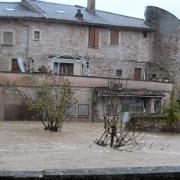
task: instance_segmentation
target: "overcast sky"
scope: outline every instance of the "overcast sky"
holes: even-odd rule
[[[135,17],[144,18],[144,12],[145,8],[147,5],[151,5],[159,7],[165,9],[169,11],[175,15],[180,19],[180,0],[96,0],[96,8],[100,10],[103,10],[120,14],[131,16]],[[87,0],[43,0],[46,1],[60,3],[74,5],[79,5],[86,6],[87,2]],[[1,1],[19,1],[17,0],[0,0]]]

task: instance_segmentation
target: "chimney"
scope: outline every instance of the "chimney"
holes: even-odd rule
[[[79,19],[79,20],[83,20],[83,15],[81,11],[81,9],[77,9],[77,14],[76,12],[75,17]]]
[[[96,14],[96,10],[95,6],[96,4],[96,0],[87,0],[87,11],[92,14]]]

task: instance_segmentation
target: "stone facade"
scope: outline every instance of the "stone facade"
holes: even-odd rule
[[[179,35],[179,20],[169,13],[154,7],[148,7],[146,11],[146,23],[153,29],[134,28],[128,27],[124,28],[119,26],[115,27],[111,26],[106,26],[71,23],[45,19],[41,20],[37,18],[32,19],[16,18],[0,18],[0,71],[5,73],[0,74],[0,81],[2,86],[7,84],[2,84],[5,82],[21,87],[22,85],[18,74],[13,74],[14,78],[8,73],[12,71],[12,59],[22,59],[22,64],[27,72],[33,73],[29,75],[23,74],[23,79],[26,83],[30,80],[39,78],[38,74],[34,75],[34,73],[41,71],[38,69],[43,66],[50,71],[55,72],[55,63],[58,64],[59,62],[73,64],[73,76],[69,77],[74,93],[78,100],[78,103],[72,107],[73,114],[70,115],[74,118],[94,120],[103,119],[102,106],[102,102],[98,102],[95,108],[93,96],[95,87],[104,87],[109,85],[110,78],[117,78],[117,70],[122,71],[122,75],[117,79],[117,84],[122,85],[122,88],[136,91],[140,89],[144,89],[152,91],[158,91],[165,94],[160,96],[148,95],[148,99],[141,94],[133,95],[135,102],[137,95],[140,100],[141,108],[142,113],[146,107],[147,113],[154,113],[155,106],[155,102],[158,98],[165,104],[172,89],[172,84],[168,83],[175,77],[177,81],[180,76],[179,69],[180,65],[178,60],[180,56],[179,50],[180,46]],[[8,114],[5,109],[9,105],[20,105],[22,100],[6,96],[8,101],[4,102],[4,93],[2,88],[1,91],[0,119],[5,119],[5,113]],[[99,28],[99,48],[94,48],[88,47],[89,27],[93,27]],[[110,30],[119,30],[119,45],[110,45]],[[12,45],[5,45],[3,42],[3,32],[12,32],[13,36],[13,41]],[[88,62],[90,74],[83,74],[84,62]],[[140,76],[135,82],[135,69],[141,70]],[[38,38],[33,37],[37,31]],[[91,78],[86,76],[92,76]]]
[[[152,48],[152,34],[153,33],[149,32],[147,38],[143,37],[143,32],[140,30],[126,30],[120,29],[119,45],[116,46],[110,45],[110,28],[100,28],[100,48],[88,48],[88,26],[73,25],[60,23],[46,22],[27,21],[1,20],[1,24],[0,31],[9,30],[14,31],[15,41],[14,46],[7,46],[1,45],[0,52],[0,71],[11,71],[11,59],[21,57],[28,65],[28,58],[35,60],[32,65],[35,72],[37,72],[39,67],[43,64],[53,70],[53,64],[52,59],[48,56],[60,56],[64,55],[79,56],[85,58],[86,60],[90,60],[91,66],[91,76],[109,76],[114,77],[117,69],[122,69],[123,73],[122,78],[127,78],[134,79],[134,67],[142,68],[142,72],[145,72],[146,64],[148,62],[151,60]],[[36,30],[40,31],[41,37],[39,41],[33,40],[33,32]]]

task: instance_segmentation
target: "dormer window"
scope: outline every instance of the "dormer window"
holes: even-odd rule
[[[33,40],[38,41],[41,39],[41,32],[39,30],[35,30],[33,34]]]

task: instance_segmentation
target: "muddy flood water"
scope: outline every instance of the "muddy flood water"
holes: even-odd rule
[[[160,166],[175,166],[180,165],[180,135],[161,134],[147,133],[145,135],[142,148],[136,148],[132,150],[117,151],[113,150],[108,147],[99,147],[94,142],[97,137],[101,134],[103,125],[102,123],[69,122],[65,123],[61,133],[52,133],[44,130],[42,124],[39,122],[0,122],[0,170],[42,170],[46,169],[87,168],[124,167]]]

